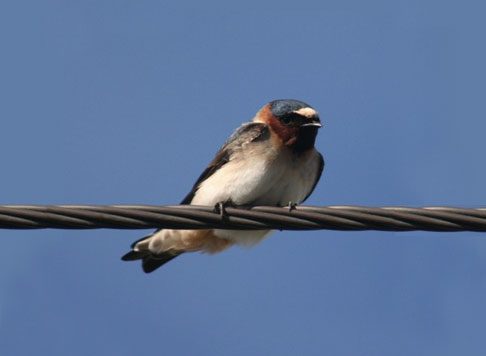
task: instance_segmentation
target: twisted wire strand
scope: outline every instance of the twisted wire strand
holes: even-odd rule
[[[161,228],[186,229],[206,229],[211,228],[245,230],[271,229],[288,230],[317,230],[321,229],[357,231],[366,230],[393,231],[469,231],[486,232],[486,208],[471,209],[447,207],[426,207],[422,208],[400,207],[329,206],[325,207],[309,206],[298,206],[292,209],[281,207],[260,206],[252,207],[226,207],[223,216],[212,207],[185,205],[172,206],[126,205],[97,206],[87,205],[2,205],[0,209],[0,229],[41,229],[45,228],[68,229],[95,229],[99,228],[120,229],[138,229]]]

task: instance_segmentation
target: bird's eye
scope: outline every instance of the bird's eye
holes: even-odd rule
[[[291,126],[297,126],[303,122],[306,119],[301,116],[297,114],[292,113],[292,114],[285,115],[280,118],[280,120],[284,125]]]
[[[280,121],[286,125],[290,124],[292,121],[292,117],[288,116],[285,116],[281,118]]]
[[[291,116],[283,116],[280,120],[283,124],[288,125],[292,123],[293,121],[293,117]]]

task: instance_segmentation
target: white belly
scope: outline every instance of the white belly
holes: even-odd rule
[[[319,161],[317,152],[313,151],[297,159],[287,151],[271,154],[267,150],[266,154],[255,154],[245,157],[238,157],[226,164],[210,177],[202,182],[191,203],[193,205],[206,205],[213,206],[220,202],[230,201],[236,205],[257,205],[286,206],[290,202],[298,204],[303,201],[313,187],[319,168]],[[220,237],[231,240],[240,245],[254,245],[263,239],[271,231],[267,230],[250,231],[218,230],[214,233]]]

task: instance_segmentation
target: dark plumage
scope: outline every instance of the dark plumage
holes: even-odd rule
[[[282,100],[276,100],[269,103],[264,113],[265,121],[281,139],[285,146],[289,147],[296,153],[302,153],[314,147],[315,141],[318,131],[321,126],[319,117],[316,111],[309,105],[301,101],[290,99],[284,99]]]
[[[276,117],[280,117],[284,115],[303,108],[313,108],[304,102],[298,100],[290,99],[281,99],[279,100],[275,100],[269,103],[272,114],[276,116]]]

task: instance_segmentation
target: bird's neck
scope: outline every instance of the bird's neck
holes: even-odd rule
[[[296,136],[295,142],[289,146],[295,153],[302,153],[314,148],[316,138],[318,132],[318,128],[314,127],[307,127],[303,128],[300,128]]]
[[[305,152],[313,148],[314,146],[318,131],[318,127],[289,127],[282,124],[277,120],[273,120],[268,124],[271,128],[280,139],[282,141],[283,145],[287,147],[297,154]]]

